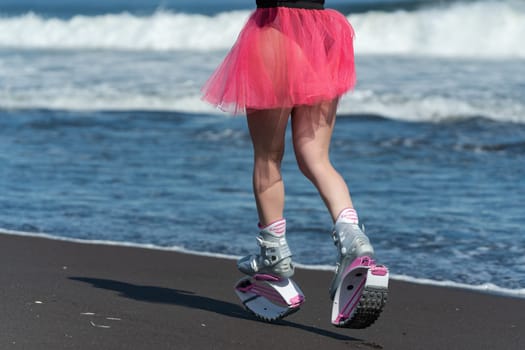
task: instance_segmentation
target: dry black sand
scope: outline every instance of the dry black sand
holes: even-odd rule
[[[257,321],[240,306],[232,287],[241,276],[236,270],[234,261],[158,250],[67,242],[47,239],[0,234],[0,306],[0,349],[289,349],[293,350],[326,349],[525,349],[525,299],[489,295],[463,290],[391,281],[389,302],[381,318],[371,327],[365,330],[337,329],[330,324],[330,303],[327,290],[332,273],[298,269],[295,278],[308,298],[301,310],[278,324],[268,324]]]

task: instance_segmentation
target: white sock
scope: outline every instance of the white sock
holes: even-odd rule
[[[342,210],[337,219],[336,222],[349,223],[354,224],[358,224],[359,222],[357,213],[355,209],[351,208],[347,208],[343,210]]]
[[[262,227],[259,222],[258,226],[259,226],[259,230],[268,232],[273,235],[277,237],[283,236],[286,232],[286,221],[283,217],[283,219],[278,220],[266,226]]]

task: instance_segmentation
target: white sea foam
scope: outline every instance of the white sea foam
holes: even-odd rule
[[[504,105],[492,108],[483,108],[487,103],[476,106],[461,100],[436,96],[395,102],[388,102],[379,97],[375,99],[361,99],[358,90],[356,94],[345,95],[341,100],[338,111],[339,115],[349,116],[363,114],[368,114],[382,116],[390,119],[414,122],[444,122],[454,120],[463,120],[480,116],[500,122],[525,123],[525,106],[517,103]],[[81,111],[93,111],[97,110],[112,111],[127,111],[132,110],[166,112],[178,112],[196,114],[208,114],[225,115],[222,111],[202,101],[197,93],[189,96],[174,98],[160,98],[139,95],[135,96],[102,97],[97,94],[92,96],[88,94],[58,95],[47,98],[43,95],[35,95],[29,98],[5,95],[0,101],[0,108],[7,109],[43,109]]]
[[[64,237],[43,233],[36,233],[4,229],[0,228],[0,234],[5,234],[65,241],[84,244],[91,244],[119,246],[177,252],[187,254],[219,258],[233,260],[237,260],[240,256],[190,250],[177,246],[164,247],[151,244],[143,244],[128,242],[121,242],[106,240],[90,240]],[[525,288],[515,289],[504,288],[491,283],[487,283],[480,285],[473,285],[449,281],[438,281],[430,279],[421,278],[417,278],[405,275],[392,274],[391,279],[419,284],[464,289],[491,294],[521,298],[525,298]],[[327,265],[314,265],[296,264],[296,266],[303,269],[321,271],[333,271],[335,267]]]
[[[202,252],[190,250],[177,246],[168,246],[168,247],[151,244],[138,243],[106,240],[92,240],[66,237],[44,233],[39,233],[11,230],[0,228],[0,234],[40,238],[85,244],[119,246],[137,248],[149,249],[165,251],[170,251],[187,254],[203,256],[220,258],[232,260],[237,260],[239,256],[207,252]]]
[[[20,16],[0,19],[0,47],[23,48],[59,49],[109,49],[146,51],[151,50],[211,50],[220,49],[231,45],[248,16],[249,12],[245,11],[228,12],[211,17],[193,14],[182,14],[163,11],[159,11],[150,16],[138,16],[127,13],[92,16],[77,15],[70,19],[46,18],[34,13],[30,13]]]
[[[525,58],[525,46],[521,44],[525,31],[525,6],[524,2],[486,1],[487,2],[457,3],[449,6],[424,9],[415,12],[397,11],[392,13],[376,12],[371,12],[350,17],[357,34],[356,47],[357,52],[371,54],[398,54],[478,58]]]
[[[462,3],[433,8],[424,8],[417,11],[371,12],[350,15],[349,18],[356,30],[356,49],[359,54],[398,54],[482,58],[525,58],[525,45],[521,44],[525,33],[525,5],[519,1],[485,1]],[[212,16],[159,11],[149,16],[138,16],[127,13],[92,16],[75,16],[69,19],[48,18],[32,13],[14,17],[0,18],[0,47],[55,49],[108,49],[145,51],[154,50],[198,50],[205,51],[230,48],[249,15],[249,11],[231,11]]]
[[[392,278],[401,281],[420,284],[456,288],[488,293],[490,294],[503,295],[516,297],[525,298],[525,288],[517,289],[512,289],[500,287],[494,284],[490,283],[486,283],[479,285],[473,285],[461,283],[450,281],[438,281],[430,279],[419,278],[415,278],[410,276],[404,275],[393,275]]]
[[[484,100],[480,99],[464,100],[454,96],[426,96],[419,98],[410,95],[378,94],[367,91],[357,90],[344,97],[341,101],[339,109],[339,114],[346,114],[359,113],[379,115],[398,120],[421,122],[440,122],[450,120],[459,120],[482,116],[497,121],[525,123],[525,105],[516,101],[496,100],[488,99]]]
[[[483,104],[476,106],[464,101],[453,98],[438,97],[428,97],[421,100],[414,99],[389,103],[379,98],[372,100],[364,100],[351,94],[342,98],[338,111],[339,115],[351,115],[366,114],[377,115],[397,120],[416,122],[440,122],[450,120],[460,120],[480,116],[497,121],[504,122],[525,123],[525,106],[518,104],[501,106],[501,108],[484,108]],[[121,96],[116,98],[95,96],[76,96],[64,95],[52,96],[49,100],[42,96],[36,96],[30,100],[11,96],[0,102],[0,108],[9,109],[33,109],[38,108],[59,110],[84,111],[104,110],[109,111],[125,111],[130,110],[216,114],[225,114],[201,100],[200,95],[195,94],[178,98],[162,98],[147,96]]]

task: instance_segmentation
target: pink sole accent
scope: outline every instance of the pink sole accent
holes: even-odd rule
[[[355,308],[357,303],[359,300],[358,296],[362,295],[361,294],[362,289],[363,289],[367,279],[363,279],[361,283],[354,293],[350,299],[345,305],[342,310],[342,311],[338,316],[335,321],[336,324],[338,324],[342,321],[348,318],[348,317]]]
[[[388,269],[385,266],[381,265],[376,265],[371,268],[371,273],[374,275],[380,276],[384,276],[388,273]]]
[[[237,290],[243,293],[247,293],[248,292],[252,289],[254,285],[248,281],[242,281],[244,282],[239,284],[234,288]]]
[[[292,309],[297,308],[302,304],[305,300],[304,296],[299,294],[291,298],[289,302],[286,301],[281,294],[271,287],[264,283],[253,283],[249,280],[245,280],[245,283],[242,283],[236,286],[235,289],[243,293],[252,293],[263,297],[277,304],[282,306],[286,306]],[[276,281],[275,277],[268,275],[262,275],[263,278],[268,277],[273,278],[268,280],[262,278],[262,281]]]
[[[251,285],[247,287],[243,287],[237,286],[236,288],[237,290],[243,293],[247,293],[248,292],[252,289],[252,285]]]
[[[253,276],[255,280],[260,281],[269,281],[274,282],[281,281],[281,277],[280,279],[279,277],[267,274],[257,274]]]
[[[295,308],[300,306],[304,301],[305,300],[304,296],[300,295],[298,295],[290,299],[289,304],[291,308]]]
[[[282,297],[276,290],[263,284],[257,284],[249,283],[245,286],[240,286],[240,285],[235,288],[242,293],[248,293],[248,292],[256,294],[264,297],[276,303],[283,305],[287,305],[286,301]]]
[[[342,309],[340,313],[336,319],[333,323],[338,324],[344,320],[346,320],[355,308],[359,300],[359,297],[365,285],[366,281],[366,277],[362,279],[362,280],[359,286],[352,295],[352,296],[346,303]],[[344,271],[344,276],[348,275],[351,271],[355,269],[360,267],[365,268],[376,269],[378,274],[386,274],[387,270],[384,266],[380,265],[376,267],[375,262],[370,256],[357,257]],[[366,271],[362,272],[366,275]]]
[[[354,260],[347,268],[344,272],[344,275],[348,274],[351,270],[360,266],[367,267],[374,265],[375,261],[371,258],[368,256],[362,256],[364,257],[359,257]]]

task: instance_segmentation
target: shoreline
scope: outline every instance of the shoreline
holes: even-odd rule
[[[525,304],[523,299],[490,295],[451,288],[420,285],[393,280],[390,287],[388,304],[379,320],[371,327],[364,330],[339,329],[330,325],[330,303],[327,290],[332,273],[298,268],[294,280],[299,283],[306,296],[306,301],[301,310],[277,324],[258,322],[242,308],[233,291],[233,285],[241,277],[231,260],[141,248],[78,243],[42,238],[0,234],[0,262],[3,268],[0,277],[3,298],[1,318],[3,326],[0,348],[28,348],[51,349],[64,348],[87,349],[97,348],[106,349],[238,349],[270,347],[280,349],[294,347],[304,349],[458,349],[522,349],[525,345],[525,320],[522,314]]]
[[[9,235],[38,238],[76,243],[81,244],[95,245],[116,246],[172,252],[191,255],[231,260],[237,260],[240,256],[229,255],[225,254],[190,250],[176,246],[170,247],[165,247],[152,244],[145,244],[104,240],[93,240],[72,238],[43,233],[37,233],[4,229],[0,227],[0,235]],[[480,285],[471,285],[459,282],[449,281],[441,281],[424,278],[419,278],[406,275],[391,274],[389,279],[415,284],[423,285],[458,289],[490,295],[508,297],[521,299],[525,299],[525,288],[521,289],[511,289],[495,285],[491,283],[487,283]],[[326,265],[307,265],[296,263],[296,266],[305,270],[332,272],[334,267]]]

